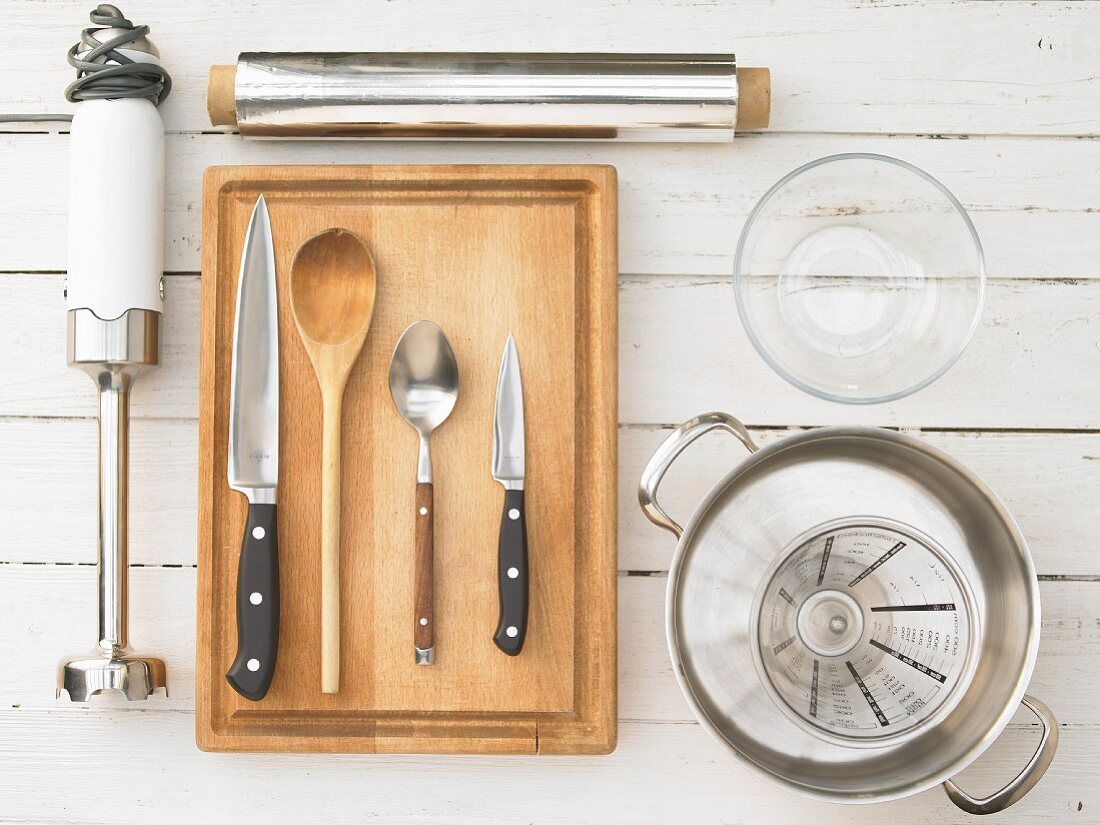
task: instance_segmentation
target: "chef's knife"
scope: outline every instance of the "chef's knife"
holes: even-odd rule
[[[502,358],[497,389],[493,445],[492,475],[505,489],[498,550],[498,573],[500,612],[493,642],[506,654],[516,656],[521,651],[526,633],[528,609],[528,566],[524,500],[525,458],[524,416],[520,366],[513,336],[509,335]]]
[[[237,654],[226,676],[231,686],[244,697],[257,702],[267,694],[275,670],[279,635],[279,587],[276,503],[279,450],[279,359],[275,267],[271,227],[265,200],[261,194],[255,205],[245,240],[238,283],[232,361],[229,421],[228,480],[230,488],[244,494],[248,500],[248,516],[240,554],[236,594],[238,639]]]

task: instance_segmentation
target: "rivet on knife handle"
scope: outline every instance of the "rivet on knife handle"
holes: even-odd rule
[[[237,582],[237,619],[238,641],[236,657],[226,675],[231,686],[241,695],[256,702],[267,694],[275,671],[279,637],[279,584],[277,534],[277,510],[275,504],[249,504],[247,525],[242,543]]]
[[[514,656],[519,654],[523,646],[526,632],[528,607],[528,563],[523,490],[505,490],[498,554],[498,571],[500,618],[493,639],[498,648],[508,655]]]

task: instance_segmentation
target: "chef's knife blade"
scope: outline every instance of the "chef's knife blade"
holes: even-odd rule
[[[526,635],[528,610],[528,566],[524,500],[525,456],[524,412],[520,366],[514,338],[509,334],[502,358],[498,382],[494,425],[492,477],[503,485],[505,493],[498,550],[498,575],[500,610],[498,625],[493,638],[499,649],[511,656],[519,655]]]
[[[262,194],[254,207],[244,245],[238,283],[232,359],[229,422],[228,477],[229,487],[248,498],[248,517],[240,555],[236,593],[238,642],[236,656],[226,676],[233,689],[253,702],[265,697],[275,671],[279,634],[279,587],[276,501],[279,449],[279,358],[277,301],[273,241],[267,206]]]

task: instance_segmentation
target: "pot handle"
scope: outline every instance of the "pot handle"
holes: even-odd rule
[[[1059,735],[1056,719],[1046,705],[1033,697],[1025,695],[1021,703],[1037,716],[1043,727],[1042,737],[1034,754],[1020,773],[1002,789],[991,795],[983,798],[976,798],[961,789],[950,779],[942,784],[950,800],[958,807],[968,813],[978,815],[997,813],[1012,805],[1029,793],[1042,777],[1053,760],[1058,745]]]
[[[684,529],[668,516],[658,503],[656,498],[657,490],[666,472],[679,454],[698,438],[714,429],[723,429],[735,436],[751,453],[758,449],[742,422],[727,414],[716,411],[694,417],[681,425],[669,435],[653,455],[644,470],[639,483],[638,496],[640,505],[647,518],[656,525],[670,531],[679,539]]]

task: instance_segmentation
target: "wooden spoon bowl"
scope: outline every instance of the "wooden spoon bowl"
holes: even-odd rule
[[[297,252],[291,271],[291,299],[298,328],[303,338],[317,344],[330,346],[364,338],[372,317],[376,288],[375,270],[370,252],[354,233],[343,229],[330,229],[307,240]]]
[[[298,250],[290,272],[290,301],[296,325],[316,374],[322,397],[321,607],[322,647],[322,692],[338,693],[340,677],[340,581],[339,576],[340,530],[342,401],[347,380],[364,344],[372,320],[376,291],[376,272],[370,252],[355,234],[343,229],[329,229],[307,240]]]

